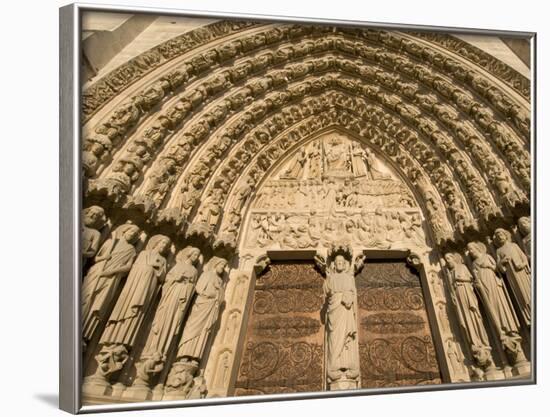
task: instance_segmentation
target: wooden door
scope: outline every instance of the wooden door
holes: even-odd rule
[[[249,395],[323,391],[324,327],[321,321],[321,311],[324,301],[322,286],[323,278],[315,268],[312,261],[285,261],[272,263],[268,271],[257,279],[253,297],[252,311],[248,321],[244,348],[235,386],[235,396]]]
[[[369,261],[368,261],[356,280],[358,295],[359,344],[360,352],[361,384],[362,388],[399,386],[441,383],[441,372],[437,361],[432,334],[427,314],[420,278],[416,272],[408,268],[404,261]]]

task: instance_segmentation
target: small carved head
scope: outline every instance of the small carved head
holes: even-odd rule
[[[205,266],[205,270],[210,270],[215,271],[216,274],[221,277],[226,271],[228,264],[227,260],[223,258],[218,257],[214,256],[209,261],[206,267]]]
[[[171,245],[171,239],[164,235],[159,234],[151,237],[147,245],[147,250],[154,250],[162,255],[166,255],[170,249]]]
[[[196,265],[200,258],[200,251],[197,247],[187,246],[179,252],[176,258],[177,262],[184,262],[189,261],[192,265]]]
[[[334,268],[337,273],[344,272],[348,267],[348,262],[344,257],[343,255],[337,255],[334,260]]]
[[[123,224],[117,228],[115,233],[117,236],[124,237],[124,238],[128,243],[133,244],[136,242],[139,236],[140,232],[140,230],[136,225],[132,224]]]
[[[92,206],[85,209],[83,215],[83,221],[86,226],[95,228],[100,229],[104,227],[106,223],[106,219],[104,210],[99,206]]]
[[[444,258],[448,268],[453,271],[457,265],[460,264],[464,263],[463,259],[462,259],[461,255],[455,252],[449,252],[444,255]]]
[[[522,236],[526,236],[530,234],[531,232],[531,221],[529,217],[526,216],[522,217],[518,220],[518,227],[519,231]]]
[[[475,242],[471,242],[467,244],[467,250],[470,256],[475,260],[482,257],[483,255],[487,253],[487,249],[484,243],[477,241]]]
[[[495,230],[493,237],[495,244],[499,247],[503,245],[511,239],[510,232],[504,229],[500,228],[499,228]]]

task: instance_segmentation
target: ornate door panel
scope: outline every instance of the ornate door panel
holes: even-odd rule
[[[361,377],[362,388],[431,384],[441,383],[441,375],[436,356],[419,276],[408,268],[403,261],[368,261],[356,280],[358,294],[359,316],[359,338]]]
[[[324,355],[323,351],[324,329],[320,319],[321,310],[324,302],[322,286],[323,278],[315,268],[313,262],[306,261],[274,262],[265,274],[257,278],[251,313],[248,322],[244,348],[235,388],[235,396],[247,395],[322,391],[323,387],[323,369]]]

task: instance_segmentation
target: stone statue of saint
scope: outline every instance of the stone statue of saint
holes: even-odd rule
[[[338,138],[332,138],[326,143],[325,152],[326,174],[329,175],[335,175],[350,174],[349,145],[345,142]]]
[[[307,160],[307,156],[305,147],[302,148],[299,154],[297,154],[290,164],[288,169],[284,172],[281,178],[289,179],[293,179],[300,180],[302,177],[302,172],[303,174],[305,164]]]
[[[179,330],[187,307],[192,296],[198,273],[196,267],[200,257],[200,250],[194,247],[188,246],[179,252],[176,257],[176,264],[171,268],[166,277],[165,283],[163,284],[161,297],[152,322],[152,326],[147,338],[141,357],[143,359],[151,357],[157,353],[164,358],[174,337]]]
[[[456,297],[456,307],[471,348],[472,354],[477,365],[484,369],[495,367],[491,356],[491,347],[488,336],[483,321],[478,302],[473,285],[473,278],[469,270],[465,264],[460,254],[451,252],[444,255],[445,259]]]
[[[84,279],[82,287],[82,333],[85,344],[91,340],[99,324],[106,319],[105,314],[112,302],[120,281],[129,271],[136,256],[135,244],[139,238],[140,230],[137,226],[130,224],[124,224],[116,228],[111,238],[104,243],[95,258],[95,263],[89,270]]]
[[[514,312],[503,281],[496,274],[496,262],[487,252],[486,246],[480,242],[471,242],[467,244],[467,249],[472,259],[476,287],[481,295],[481,299],[485,307],[488,312],[494,328],[498,334],[504,350],[508,353],[512,360],[512,364],[525,363],[526,359],[521,346],[522,339],[519,333],[519,324],[516,316]]]
[[[92,206],[83,210],[82,235],[81,234],[82,244],[82,254],[85,259],[93,258],[96,254],[99,248],[101,236],[100,230],[106,225],[106,217],[103,208],[96,206]]]
[[[531,322],[531,273],[528,258],[516,243],[512,242],[510,232],[500,228],[495,231],[493,239],[496,246],[497,264],[499,270],[505,274],[513,294],[518,304],[524,322],[529,326]]]
[[[367,175],[367,171],[365,163],[366,158],[366,154],[363,148],[360,143],[356,142],[352,142],[352,167],[353,173],[355,177],[364,177]]]
[[[204,351],[207,341],[212,329],[218,318],[220,308],[224,298],[224,290],[225,290],[223,278],[227,267],[227,262],[224,258],[214,257],[205,265],[204,271],[197,282],[195,290],[196,292],[196,297],[190,313],[185,325],[182,336],[180,340],[177,355],[177,359],[186,358],[191,358],[196,360],[200,360]]]
[[[320,177],[321,173],[321,155],[320,142],[317,141],[312,144],[308,154],[309,161],[309,165],[308,178],[316,178]]]
[[[523,216],[518,221],[518,228],[519,232],[522,237],[523,248],[526,255],[531,263],[531,221],[529,216]]]
[[[165,257],[170,249],[171,243],[170,239],[163,235],[155,235],[149,239],[146,248],[138,256],[129,274],[126,282],[110,316],[100,340],[100,345],[109,345],[118,344],[123,345],[128,349],[133,346],[144,317],[153,299],[159,284],[162,280],[166,272],[166,261]]]
[[[364,154],[364,160],[368,168],[368,170],[371,179],[375,180],[382,179],[387,179],[391,178],[389,174],[384,172],[379,161],[376,156],[371,150],[367,148]]]
[[[357,325],[357,293],[354,274],[349,262],[341,255],[337,255],[328,270],[325,282],[323,287],[327,302],[326,323],[327,369],[327,378],[330,385],[339,380],[356,380],[359,375],[359,359]]]

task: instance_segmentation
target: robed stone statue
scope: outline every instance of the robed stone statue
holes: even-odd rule
[[[467,244],[467,249],[472,260],[472,264],[474,275],[476,279],[475,283],[485,307],[488,312],[494,328],[499,336],[503,349],[507,352],[513,365],[521,364],[527,362],[521,346],[522,341],[519,331],[519,325],[517,317],[514,311],[503,281],[496,273],[497,263],[487,252],[486,246],[481,242],[471,242]]]
[[[491,370],[495,367],[491,355],[491,347],[486,329],[483,320],[477,297],[474,290],[474,280],[461,255],[457,253],[449,252],[444,257],[446,262],[449,275],[453,286],[455,299],[454,300],[461,324],[465,332],[469,342],[473,357],[477,365],[484,370]]]
[[[105,314],[112,303],[121,279],[129,272],[136,256],[135,245],[139,237],[140,229],[132,224],[125,224],[116,228],[111,237],[103,245],[95,257],[95,261],[84,278],[82,289],[82,305],[81,310],[83,339],[86,344],[90,341],[99,325],[106,319]]]
[[[195,290],[196,292],[196,298],[192,307],[184,328],[179,344],[177,355],[177,359],[184,358],[188,358],[196,360],[200,360],[204,351],[207,341],[212,329],[218,318],[221,305],[224,299],[224,293],[225,287],[223,277],[227,267],[227,262],[224,258],[214,257],[205,265],[204,271],[197,282]]]
[[[498,269],[505,275],[515,298],[520,309],[520,313],[526,326],[530,326],[531,322],[531,272],[528,258],[517,244],[511,241],[511,233],[504,229],[498,228],[494,234],[494,241],[497,248],[496,252]]]
[[[325,330],[326,340],[326,369],[327,383],[330,390],[357,388],[360,370],[358,337],[357,310],[357,291],[355,283],[355,269],[343,254],[337,254],[326,268],[318,256],[316,259],[317,265],[325,270],[326,278],[323,288],[326,299]]]
[[[111,314],[100,340],[100,345],[108,345],[119,344],[124,346],[128,349],[133,346],[144,317],[157,291],[158,286],[163,279],[166,272],[166,256],[170,250],[171,242],[169,238],[163,235],[156,235],[151,237],[145,249],[138,256],[130,272],[126,282]]]

